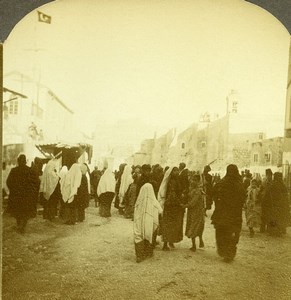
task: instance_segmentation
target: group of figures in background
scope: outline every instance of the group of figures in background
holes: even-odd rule
[[[99,216],[106,218],[111,217],[112,204],[126,218],[133,221],[134,242],[137,263],[153,255],[153,251],[157,244],[157,236],[161,236],[163,244],[162,249],[168,251],[184,238],[184,217],[187,209],[185,236],[192,239],[192,246],[189,250],[196,251],[196,239],[199,238],[199,247],[204,248],[203,234],[206,211],[211,210],[214,203],[214,209],[211,219],[214,226],[218,253],[227,262],[232,261],[235,257],[243,220],[243,210],[245,210],[247,225],[250,231],[250,236],[254,237],[254,229],[259,228],[261,232],[267,232],[272,235],[280,236],[286,233],[286,227],[290,226],[289,199],[287,189],[283,182],[282,173],[273,173],[268,168],[264,180],[254,179],[248,171],[240,175],[236,165],[227,165],[226,174],[221,180],[218,176],[209,175],[211,168],[207,164],[202,173],[189,171],[183,162],[178,166],[169,166],[164,169],[159,165],[130,166],[126,164],[120,165],[119,170],[114,172],[107,165],[101,172],[96,166],[91,173],[88,165],[81,163],[75,163],[68,169],[65,165],[59,170],[59,160],[53,158],[44,165],[37,158],[31,168],[26,165],[26,158],[23,154],[18,157],[18,166],[12,169],[7,178],[7,186],[9,190],[9,198],[7,211],[16,218],[18,231],[24,233],[27,222],[30,218],[36,217],[38,204],[43,205],[43,218],[47,219],[52,221],[57,216],[61,218],[65,224],[72,225],[85,220],[85,210],[88,206],[91,198],[95,200],[95,206],[99,208]]]

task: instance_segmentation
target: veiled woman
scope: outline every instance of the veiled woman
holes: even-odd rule
[[[81,183],[78,189],[77,193],[75,197],[77,212],[77,221],[82,223],[85,219],[85,210],[89,205],[90,196],[89,191],[89,187],[88,172],[88,166],[84,163],[80,165],[80,167],[82,175],[81,179]]]
[[[135,204],[134,217],[134,223],[133,227],[134,231],[134,238],[136,257],[136,262],[140,262],[146,258],[153,256],[153,247],[155,232],[158,227],[159,220],[159,216],[162,212],[162,209],[160,205],[155,196],[154,189],[150,183],[145,183],[141,188],[137,200]]]
[[[124,215],[125,203],[124,198],[127,191],[130,185],[133,181],[132,174],[132,168],[128,165],[126,165],[123,172],[121,179],[121,182],[118,197],[119,195],[119,209],[122,215],[123,213]]]
[[[180,242],[183,238],[183,221],[185,209],[181,205],[181,192],[179,182],[179,169],[176,167],[170,167],[166,172],[158,193],[158,199],[163,209],[163,213],[161,223],[161,230],[162,238],[164,243],[163,250],[169,250],[168,243],[170,247],[174,248],[174,243]]]
[[[242,224],[242,210],[245,200],[245,192],[238,169],[236,165],[232,164],[228,165],[226,174],[224,178],[214,186],[213,194],[215,205],[215,209],[212,216],[212,224],[214,225],[216,232],[216,241],[218,254],[223,257],[225,262],[231,262],[235,257],[239,240]]]
[[[57,167],[58,163],[56,159],[51,159],[47,164],[44,170],[41,181],[40,188],[40,194],[43,200],[43,219],[53,220],[57,214],[57,210],[58,204],[62,197],[60,188],[59,179],[60,179],[57,173]]]
[[[270,193],[270,210],[267,216],[267,225],[268,231],[270,235],[279,236],[286,233],[286,227],[290,226],[290,211],[288,199],[288,192],[287,188],[284,183],[282,177],[282,173],[278,172],[275,172],[273,181],[268,192]]]
[[[111,205],[115,195],[116,182],[115,179],[113,172],[108,168],[107,168],[104,173],[101,177],[97,188],[97,193],[99,200],[99,213],[101,217],[107,217],[105,218],[111,217]]]
[[[60,182],[61,188],[62,197],[64,204],[64,213],[63,217],[66,224],[70,225],[74,225],[77,220],[77,202],[75,198],[76,195],[81,184],[82,174],[80,164],[74,163],[68,171],[63,177]]]

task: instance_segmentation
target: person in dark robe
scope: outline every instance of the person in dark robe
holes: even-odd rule
[[[185,163],[180,163],[179,166],[179,180],[181,192],[181,203],[185,204],[188,202],[189,186],[189,181],[188,176],[189,172],[187,168]]]
[[[151,170],[151,166],[148,164],[143,164],[141,170],[141,175],[137,183],[137,195],[138,195],[141,188],[145,183],[151,183],[152,185]]]
[[[121,164],[119,167],[119,169],[117,177],[116,184],[115,188],[116,188],[115,192],[115,196],[114,207],[118,209],[120,214],[123,214],[123,210],[119,207],[120,201],[119,196],[119,192],[121,184],[121,180],[126,164]]]
[[[134,208],[137,198],[137,189],[138,175],[135,173],[132,174],[133,181],[130,185],[124,197],[124,202],[125,206],[124,213],[124,217],[128,219],[133,219],[134,212]]]
[[[88,173],[88,169],[86,165],[87,164],[81,164],[80,168],[81,170],[82,175],[81,179],[81,183],[77,191],[77,193],[74,200],[76,203],[76,209],[77,207],[76,215],[77,213],[76,220],[78,222],[83,222],[85,219],[85,210],[89,205],[90,196],[89,192],[89,188],[88,179],[86,175]]]
[[[95,166],[93,171],[91,172],[90,176],[91,182],[92,194],[94,198],[95,206],[96,207],[98,207],[99,203],[98,204],[98,199],[97,190],[98,184],[102,175],[101,172],[102,171],[99,171],[97,166]]]
[[[151,175],[152,183],[154,190],[156,198],[157,197],[160,186],[162,182],[164,176],[163,169],[160,165],[155,165],[154,167]]]
[[[214,186],[213,193],[215,205],[215,209],[211,219],[216,231],[216,241],[218,254],[223,257],[225,262],[231,262],[235,257],[239,240],[242,224],[242,210],[245,200],[245,191],[241,181],[238,169],[236,165],[231,164],[228,165],[226,174],[224,178]]]
[[[267,214],[267,230],[270,235],[279,236],[286,233],[286,227],[290,226],[290,212],[287,188],[283,182],[282,173],[278,172],[275,172],[273,181],[270,186],[270,188],[266,191],[269,195],[270,203],[269,210],[270,210]]]
[[[265,174],[266,176],[262,183],[261,188],[260,186],[259,196],[258,196],[261,203],[261,221],[260,232],[263,233],[266,231],[267,227],[267,216],[270,215],[272,208],[270,197],[270,190],[272,182],[273,177],[273,173],[271,169],[266,169]]]
[[[115,195],[116,187],[116,181],[113,172],[108,168],[107,168],[104,173],[101,177],[98,185],[97,192],[99,199],[99,213],[101,217],[107,218],[111,217],[111,205]]]
[[[196,250],[196,245],[195,241],[196,237],[199,237],[199,249],[204,247],[203,237],[202,237],[204,229],[205,210],[204,201],[202,193],[202,189],[199,185],[200,181],[200,175],[189,174],[190,180],[189,195],[187,204],[182,204],[182,207],[187,208],[187,217],[186,230],[185,234],[187,237],[192,239],[192,247],[189,249],[195,252]]]
[[[35,183],[36,181],[35,174],[32,173],[31,168],[26,165],[26,157],[23,153],[17,158],[18,166],[11,169],[7,179],[7,186],[9,190],[9,208],[8,212],[16,219],[18,232],[24,234],[27,223],[30,218],[36,217],[36,201],[35,196],[36,192],[36,187]]]
[[[34,189],[35,192],[33,196],[35,200],[36,209],[37,211],[37,204],[39,200],[39,192],[41,180],[41,177],[43,173],[42,171],[43,163],[41,159],[37,157],[35,157],[31,167],[33,182],[35,188]]]
[[[163,250],[166,251],[170,250],[168,243],[171,248],[174,248],[174,243],[180,242],[183,238],[183,221],[185,209],[181,205],[181,192],[179,180],[179,169],[176,167],[172,167],[168,169],[165,175],[158,194],[158,199],[163,209],[163,213],[161,221],[161,233],[164,244],[163,246]]]
[[[208,165],[207,164],[204,168],[202,175],[202,182],[204,195],[206,208],[208,210],[210,210],[212,205],[212,197],[213,183],[213,179],[211,175],[208,173],[211,171],[211,167]]]
[[[243,185],[245,189],[245,190],[247,194],[248,187],[249,187],[251,183],[252,175],[249,170],[245,170],[245,175],[243,179]]]

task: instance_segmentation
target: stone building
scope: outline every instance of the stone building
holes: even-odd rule
[[[136,165],[151,164],[151,160],[153,148],[154,148],[155,140],[156,139],[145,139],[141,144],[140,150],[127,159],[127,163],[132,165]]]
[[[169,150],[176,133],[175,129],[171,129],[163,135],[157,138],[155,138],[151,156],[151,164],[160,164],[160,165],[165,167],[168,162]]]
[[[283,148],[283,144],[284,140],[283,137],[276,137],[274,138],[266,139],[253,143],[251,147],[251,161],[249,169],[253,173],[258,173],[264,176],[266,168],[270,168],[274,172],[281,171],[282,167]]]

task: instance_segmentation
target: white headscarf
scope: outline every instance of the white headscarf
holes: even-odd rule
[[[163,180],[160,186],[158,193],[158,200],[162,208],[164,208],[164,204],[166,197],[168,182],[170,178],[171,173],[173,169],[176,166],[171,166],[166,172],[164,176]]]
[[[60,179],[62,179],[68,171],[68,170],[67,166],[63,166],[60,171],[59,174]]]
[[[77,194],[78,188],[79,188],[81,184],[82,174],[80,166],[80,164],[74,163],[69,170],[60,181],[62,197],[64,202],[66,203],[66,202],[70,203],[74,200],[74,196]]]
[[[58,162],[55,159],[51,159],[47,164],[43,172],[42,178],[41,181],[40,188],[39,192],[41,193],[42,192],[45,199],[48,200],[54,192],[59,180],[59,176],[57,174],[57,170],[56,170]]]
[[[123,199],[125,194],[128,189],[129,185],[133,182],[132,173],[132,168],[128,165],[126,165],[123,172],[121,179],[121,183],[119,191],[119,195],[120,203],[122,206]]]
[[[112,192],[115,193],[115,187],[116,183],[114,175],[111,170],[107,168],[104,173],[101,177],[97,188],[97,195],[99,196],[104,193],[108,192]]]
[[[159,213],[162,213],[162,209],[160,205],[155,196],[154,189],[150,183],[147,183],[142,186],[138,197],[135,205],[133,231],[134,229],[134,242],[137,243],[146,240],[152,243],[153,235],[154,232],[157,228],[159,223],[159,219],[158,217]]]

